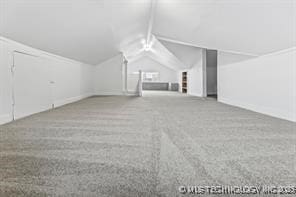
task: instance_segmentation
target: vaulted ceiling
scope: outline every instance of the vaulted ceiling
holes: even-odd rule
[[[0,35],[42,50],[91,64],[97,64],[121,52],[131,61],[144,55],[148,55],[163,64],[175,69],[187,68],[190,64],[184,57],[176,54],[176,46],[185,49],[183,45],[194,48],[209,48],[223,51],[257,56],[296,46],[296,0],[290,0],[0,0]]]
[[[3,36],[33,47],[66,57],[92,64],[96,64],[105,60],[121,52],[121,50],[136,50],[140,47],[144,47],[140,40],[146,38],[147,26],[150,14],[150,0],[0,0],[0,34]]]

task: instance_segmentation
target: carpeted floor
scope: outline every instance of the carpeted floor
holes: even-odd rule
[[[296,185],[296,124],[216,102],[214,99],[204,99],[176,93],[152,93],[144,93],[144,97],[126,97],[122,96],[98,97],[93,97],[49,111],[37,114],[0,127],[0,196],[96,196],[100,197],[119,196],[133,197],[138,196],[169,196],[184,196],[178,192],[179,186],[209,185],[231,185],[235,186],[252,185]]]

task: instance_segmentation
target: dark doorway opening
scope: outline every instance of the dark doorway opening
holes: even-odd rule
[[[182,93],[187,93],[187,72],[182,72]]]
[[[211,50],[207,49],[206,52],[206,96],[208,97],[217,99],[217,50]]]

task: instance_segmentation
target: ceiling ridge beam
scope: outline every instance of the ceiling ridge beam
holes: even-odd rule
[[[151,41],[152,33],[154,22],[154,18],[157,0],[151,0],[150,14],[148,23],[147,34],[146,41],[146,45],[149,45]]]
[[[189,43],[181,41],[174,39],[161,36],[155,35],[155,36],[157,39],[173,43],[178,44],[194,47],[207,49],[211,49],[204,46],[199,46]],[[215,48],[217,49],[212,49],[215,50],[222,51],[224,52],[237,54],[242,55],[257,57],[261,55],[255,54],[242,52],[229,50],[219,49]]]

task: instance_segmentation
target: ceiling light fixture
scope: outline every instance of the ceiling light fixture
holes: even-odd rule
[[[151,49],[151,44],[145,44],[144,49],[146,51],[150,51]]]

